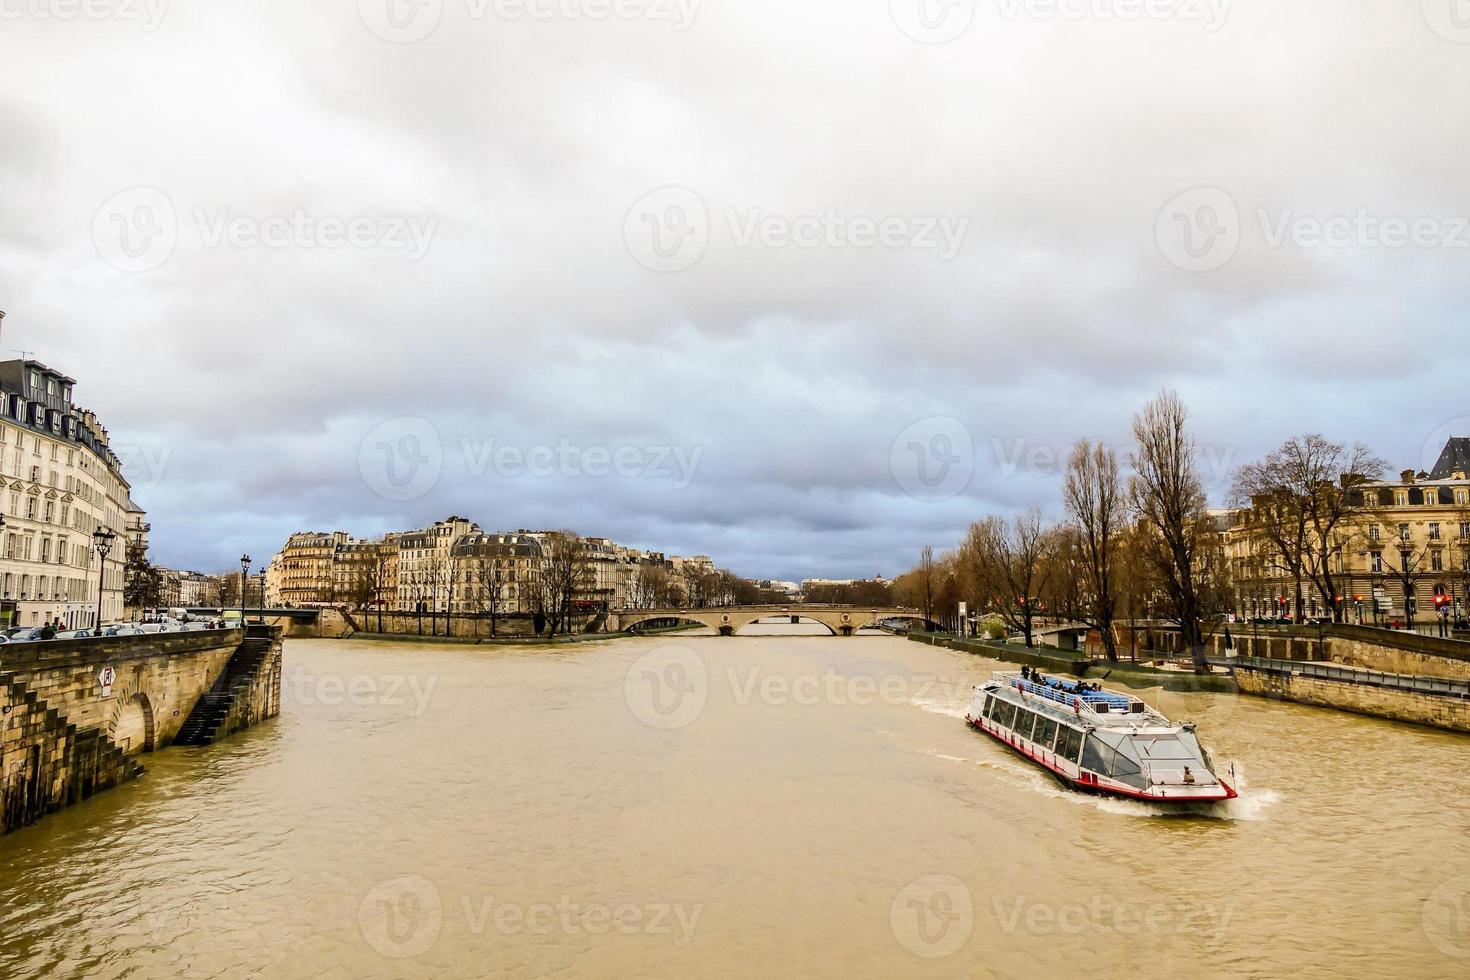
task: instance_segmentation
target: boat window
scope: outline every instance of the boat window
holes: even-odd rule
[[[1137,744],[1140,755],[1144,758],[1152,760],[1191,761],[1197,758],[1196,753],[1177,738],[1171,737],[1158,737],[1149,739],[1138,739]]]
[[[1032,735],[1033,730],[1037,717],[1035,713],[1029,710],[1023,710],[1021,713],[1022,717],[1018,720],[1018,734],[1025,738],[1030,739]]]
[[[1057,742],[1056,753],[1071,762],[1076,762],[1077,760],[1083,737],[1081,732],[1069,726],[1063,726],[1060,730]]]
[[[1113,750],[1102,744],[1094,737],[1089,737],[1085,741],[1080,764],[1084,768],[1103,775],[1110,775],[1112,764]]]
[[[1016,717],[1017,707],[1013,704],[1009,702],[1003,702],[1001,706],[998,710],[997,721],[1001,726],[1008,728],[1013,728]]]
[[[984,705],[983,716],[987,719],[993,719],[997,702],[997,698],[992,695],[988,695]]]
[[[1058,725],[1056,720],[1040,715],[1038,723],[1038,732],[1035,740],[1041,747],[1050,749],[1055,741]]]

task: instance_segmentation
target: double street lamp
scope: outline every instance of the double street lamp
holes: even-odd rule
[[[247,587],[247,579],[249,567],[252,560],[248,553],[242,555],[240,560],[241,568],[240,591],[241,619],[241,629],[245,627],[246,623]]]
[[[101,628],[103,613],[103,591],[105,572],[105,563],[116,535],[113,531],[104,527],[100,527],[93,532],[93,538],[94,546],[100,555],[99,568],[99,585],[94,635],[101,636]]]

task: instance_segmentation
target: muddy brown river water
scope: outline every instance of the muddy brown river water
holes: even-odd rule
[[[1470,975],[1470,740],[1333,711],[1216,694],[1150,696],[1172,718],[1195,721],[1217,760],[1235,760],[1245,787],[1240,801],[1181,816],[1075,794],[962,724],[971,686],[1001,664],[894,638],[771,635],[623,640],[535,650],[318,640],[287,642],[283,716],[207,750],[171,748],[145,758],[146,777],[0,840],[0,976],[523,977],[681,976],[978,977],[1429,977]]]

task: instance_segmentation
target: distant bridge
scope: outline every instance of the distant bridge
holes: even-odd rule
[[[677,620],[701,624],[722,635],[735,635],[743,628],[761,619],[787,617],[794,623],[815,622],[827,627],[834,636],[849,636],[863,628],[884,628],[883,624],[901,622],[915,626],[935,626],[915,610],[893,607],[865,607],[807,604],[684,608],[671,608],[613,611],[608,614],[607,630],[611,632],[625,632],[654,621]]]

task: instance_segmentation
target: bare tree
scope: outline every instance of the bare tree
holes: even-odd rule
[[[1392,548],[1384,548],[1381,552],[1383,570],[1400,585],[1404,603],[1405,625],[1410,630],[1414,629],[1416,610],[1415,584],[1421,576],[1421,565],[1429,553],[1429,549],[1416,547],[1406,525],[1402,525]],[[1390,557],[1390,550],[1396,554],[1397,562]]]
[[[588,555],[581,545],[581,538],[575,532],[563,530],[548,534],[543,544],[541,561],[535,577],[538,608],[547,615],[551,630],[550,635],[554,635],[564,626],[569,634],[572,630],[574,605],[578,597],[586,594],[591,586],[592,572]]]
[[[935,559],[932,545],[926,545],[921,549],[919,564],[917,569],[920,579],[919,583],[922,593],[924,616],[927,623],[934,623],[933,608],[935,585]]]
[[[1076,535],[1086,592],[1080,605],[1079,620],[1100,633],[1108,661],[1118,661],[1117,642],[1113,629],[1117,606],[1114,567],[1120,536],[1128,520],[1116,453],[1100,443],[1092,445],[1080,440],[1073,448],[1064,483],[1064,502]]]
[[[386,588],[390,558],[386,547],[378,546],[366,568],[366,586],[377,612],[378,632],[381,633],[383,628],[382,621],[384,599],[383,594]]]
[[[1047,558],[1053,541],[1046,529],[1039,509],[1031,508],[1008,522],[998,517],[989,516],[971,526],[961,557],[984,592],[991,597],[997,611],[1011,628],[1021,632],[1028,648],[1034,646],[1034,630],[1041,597],[1047,581]]]
[[[419,576],[420,594],[427,605],[430,615],[431,635],[437,635],[437,615],[440,599],[447,594],[452,597],[452,562],[445,557],[434,557],[423,561],[423,570]]]
[[[1361,484],[1379,478],[1387,464],[1360,444],[1348,448],[1315,433],[1290,439],[1259,462],[1241,467],[1236,476],[1231,498],[1236,505],[1247,509],[1247,533],[1259,539],[1275,560],[1275,565],[1293,578],[1295,585],[1295,612],[1298,623],[1304,616],[1303,581],[1311,582],[1324,604],[1340,622],[1344,612],[1339,597],[1338,571],[1353,534],[1352,515],[1364,506]]]
[[[1196,465],[1196,444],[1187,431],[1188,411],[1175,392],[1166,390],[1134,416],[1132,428],[1137,447],[1132,458],[1134,473],[1129,482],[1129,501],[1139,526],[1141,551],[1151,566],[1170,607],[1170,618],[1178,624],[1184,645],[1189,649],[1198,673],[1208,672],[1203,639],[1198,555],[1202,537],[1210,531],[1203,487]]]

